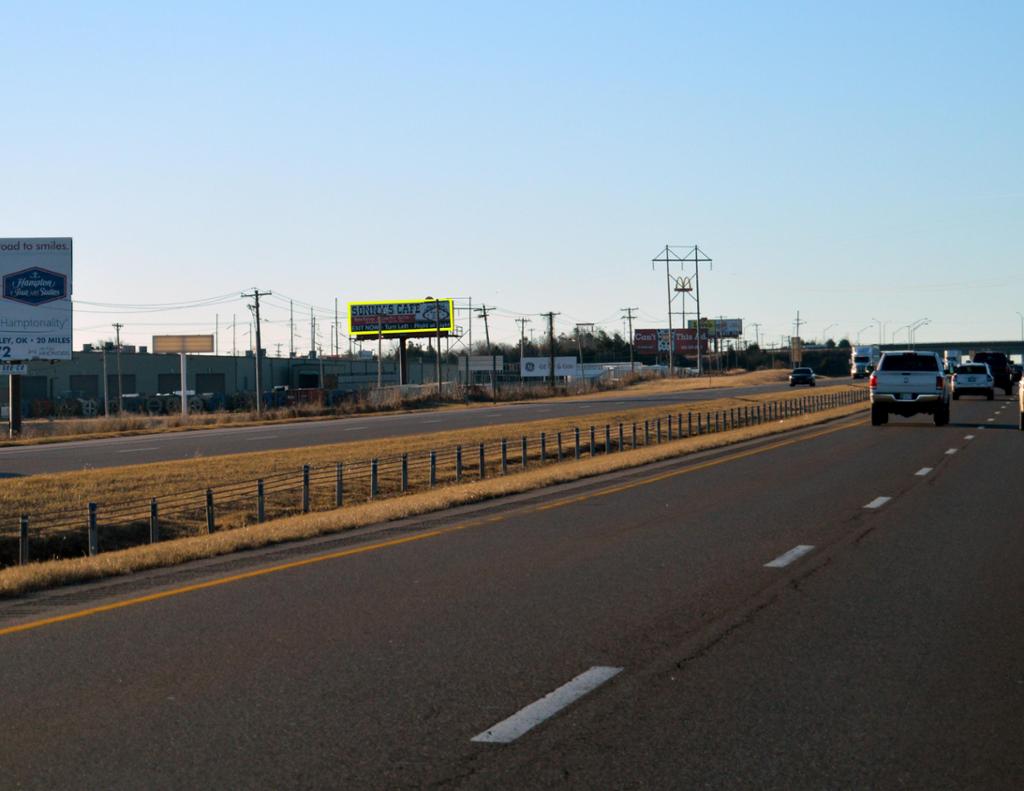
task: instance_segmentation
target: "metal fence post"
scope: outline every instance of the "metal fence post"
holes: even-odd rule
[[[371,460],[370,479],[370,497],[371,499],[377,496],[378,492],[378,459],[374,458]]]
[[[540,432],[540,460],[542,464],[546,461],[546,436],[545,432]]]
[[[507,474],[507,439],[503,438],[502,437],[501,442],[500,456],[501,454],[500,465],[501,474],[503,475]]]
[[[408,454],[403,452],[401,459],[401,492],[406,493],[408,490],[408,484],[409,480],[408,475]]]
[[[460,482],[462,477],[462,448],[461,445],[456,446],[456,461],[455,476],[456,482]]]
[[[592,458],[595,454],[595,448],[596,444],[595,439],[595,428],[592,424],[589,428],[589,454]]]
[[[343,462],[337,462],[335,466],[335,507],[338,508],[342,507],[344,498],[344,488],[343,483],[344,479],[343,466]]]
[[[95,556],[99,553],[98,540],[97,504],[91,501],[88,505],[88,552],[89,556]]]
[[[718,433],[721,429],[721,422],[720,424],[721,415],[720,411],[716,410],[715,415],[715,432]]]
[[[649,420],[645,419],[644,422],[644,446],[647,447],[650,443],[650,431]]]
[[[429,452],[429,486],[432,487],[436,485],[437,479],[437,457],[435,449]]]
[[[213,492],[211,488],[206,489],[206,512],[207,532],[210,533],[214,532],[215,526],[214,501]]]
[[[693,435],[693,429],[692,412],[687,412],[687,435],[688,437]]]
[[[524,471],[527,467],[528,440],[526,435],[521,436],[521,467]]]
[[[157,498],[152,497],[150,504],[149,543],[153,544],[159,542],[159,523]]]
[[[308,465],[303,465],[302,472],[302,513],[309,513],[310,509],[310,466]]]
[[[575,439],[574,456],[575,460],[580,460],[580,431],[577,426],[574,430],[574,441]]]
[[[673,422],[671,414],[667,415],[667,419],[668,427],[667,425],[668,436],[668,440],[671,441],[674,439],[673,432]]]
[[[20,518],[19,549],[19,565],[26,565],[29,561],[29,518],[27,514],[22,514]]]
[[[262,524],[265,520],[265,484],[263,479],[257,479],[257,501],[256,518],[258,524]]]
[[[617,451],[622,453],[624,446],[624,433],[623,424],[620,422],[618,425],[618,438]]]
[[[660,417],[656,419],[656,430],[657,442],[659,445],[662,441],[662,421]]]
[[[479,445],[479,477],[481,480],[485,478],[485,443],[481,442]]]
[[[561,463],[563,455],[562,438],[560,430],[557,434],[557,461]]]
[[[631,427],[631,449],[636,449],[637,445],[637,426],[636,422],[632,422]]]

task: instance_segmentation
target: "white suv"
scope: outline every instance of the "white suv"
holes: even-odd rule
[[[952,399],[959,399],[961,395],[975,394],[983,395],[989,400],[994,400],[994,378],[987,363],[968,363],[957,366],[954,370],[952,377]]]

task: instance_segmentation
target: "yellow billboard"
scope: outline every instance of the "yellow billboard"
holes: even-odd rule
[[[405,336],[425,336],[437,333],[448,334],[454,332],[454,301],[450,298],[399,301],[359,302],[348,302],[349,335],[356,337],[374,337],[378,335]]]

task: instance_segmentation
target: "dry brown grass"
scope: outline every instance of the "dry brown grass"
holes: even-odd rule
[[[341,509],[287,518],[270,523],[207,535],[190,537],[88,557],[42,562],[0,570],[0,596],[12,597],[36,590],[137,572],[279,543],[322,535],[414,516],[651,463],[828,421],[862,411],[866,406],[862,402],[826,411],[718,434],[693,437],[686,440],[651,446],[627,453],[600,456],[569,464],[548,465],[518,474],[437,489],[384,501],[366,503]]]

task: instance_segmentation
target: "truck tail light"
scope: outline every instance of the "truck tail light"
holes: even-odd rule
[[[873,372],[869,380],[869,388],[874,390],[877,386],[877,375]]]

